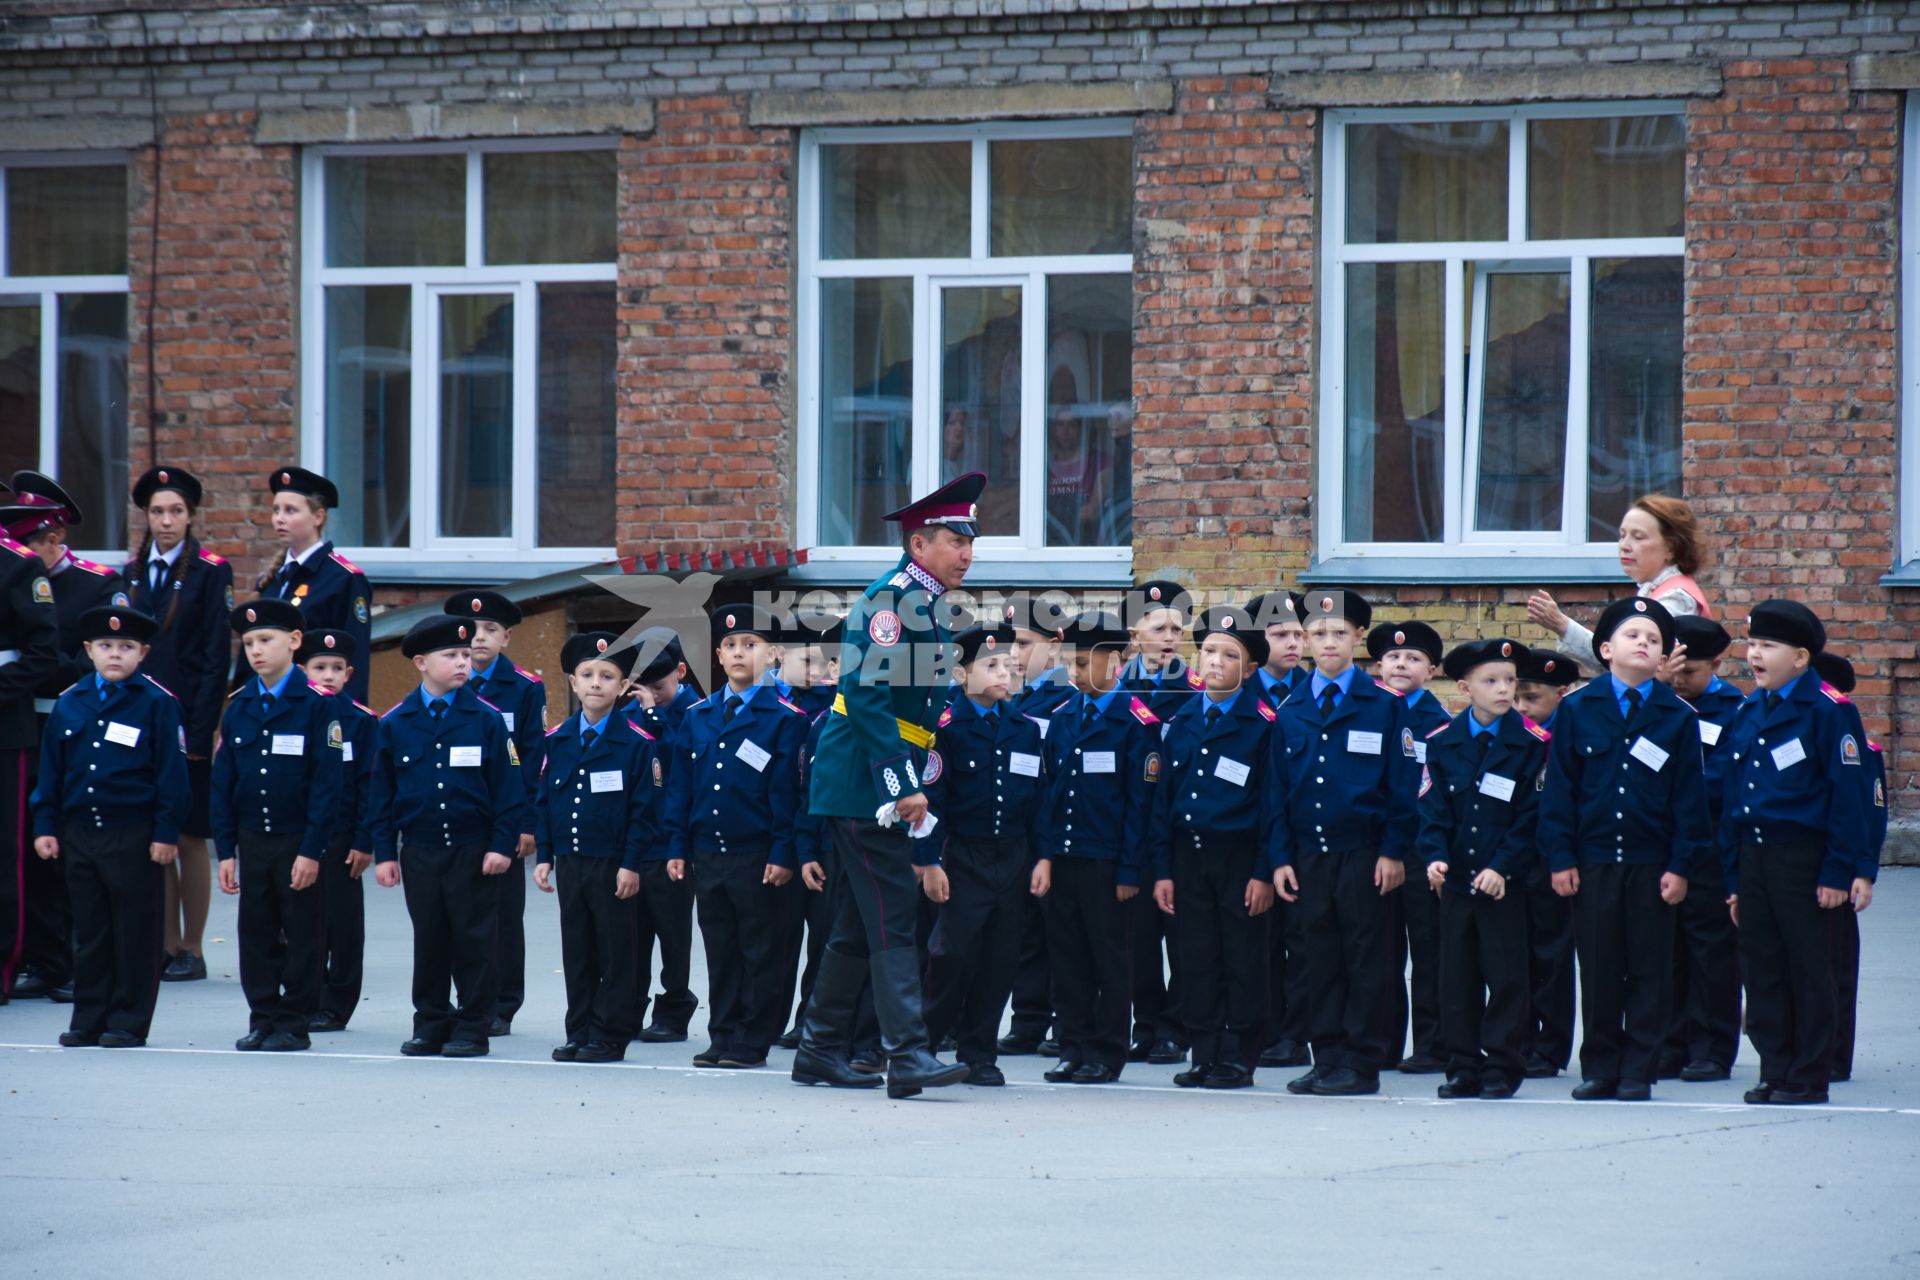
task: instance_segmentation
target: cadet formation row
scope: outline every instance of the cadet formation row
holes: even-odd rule
[[[567,1011],[559,1061],[614,1062],[634,1043],[684,1042],[697,1006],[688,978],[696,913],[709,975],[703,1068],[758,1069],[775,1043],[797,1048],[796,1081],[877,1086],[903,1046],[882,1042],[890,1006],[922,1001],[926,1036],[966,1067],[925,1083],[1001,1084],[1000,1054],[1057,1054],[1049,1081],[1102,1084],[1134,1062],[1183,1063],[1182,1087],[1245,1088],[1260,1067],[1302,1067],[1291,1093],[1372,1093],[1383,1071],[1444,1074],[1441,1097],[1502,1098],[1569,1065],[1578,955],[1581,1098],[1645,1099],[1658,1079],[1727,1080],[1744,1026],[1761,1059],[1749,1103],[1819,1103],[1851,1070],[1859,911],[1870,902],[1886,817],[1883,759],[1846,696],[1853,673],[1803,604],[1767,600],[1745,622],[1749,693],[1718,674],[1732,637],[1700,606],[1677,617],[1649,591],[1614,602],[1570,644],[1598,670],[1584,685],[1577,657],[1500,636],[1444,647],[1418,619],[1374,623],[1361,594],[1333,588],[1196,611],[1178,583],[1144,582],[1120,610],[1060,615],[1024,597],[954,633],[912,625],[942,586],[908,554],[857,605],[852,625],[722,606],[710,618],[716,689],[701,698],[671,633],[574,635],[561,653],[576,709],[549,729],[544,684],[505,657],[520,610],[496,591],[459,591],[402,642],[420,685],[381,716],[359,702],[368,654],[366,579],[317,535],[339,495],[325,478],[291,467],[268,479],[286,553],[250,600],[234,604],[229,566],[190,538],[202,485],[180,468],[152,469],[133,488],[151,533],[122,575],[71,557],[60,544],[81,513],[51,480],[22,472],[0,517],[0,748],[21,757],[10,804],[31,800],[16,936],[0,940],[10,993],[72,1000],[68,1047],[144,1045],[161,981],[204,977],[187,867],[210,837],[222,891],[238,895],[240,976],[251,1014],[240,1050],[297,1050],[348,1025],[361,998],[365,870],[403,891],[414,931],[410,1055],[479,1056],[510,1029],[525,995],[525,872],[559,900]],[[808,1010],[847,875],[812,766],[825,728],[864,689],[918,675],[898,655],[931,648],[943,705],[932,731],[898,720],[900,757],[873,766],[877,795],[926,797],[909,834],[921,904],[910,947],[876,951],[855,1009]],[[23,676],[38,695],[37,751],[17,743]],[[1427,685],[1454,680],[1465,708],[1451,714]],[[852,1034],[803,1037],[809,1013]]]

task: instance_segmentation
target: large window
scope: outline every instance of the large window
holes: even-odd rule
[[[1048,559],[1125,559],[1131,543],[1132,146],[1130,122],[817,131],[802,137],[800,181],[800,531],[822,558],[868,554],[898,542],[883,514],[959,475],[978,469],[990,477],[979,515],[981,553]]]
[[[616,151],[596,143],[502,144],[417,148],[319,148],[305,157],[305,458],[339,485],[343,501],[328,531],[369,565],[432,561],[568,561],[608,552],[615,542]]]
[[[1321,417],[1327,442],[1320,461],[1322,558],[1604,555],[1627,505],[1643,492],[1681,492],[1684,118],[1668,103],[1608,106],[1330,113],[1326,124]]]
[[[1898,256],[1902,292],[1900,318],[1900,408],[1901,420],[1899,544],[1895,567],[1908,575],[1920,573],[1920,91],[1909,91],[1906,96],[1903,124],[1902,204]]]
[[[123,156],[0,157],[0,479],[26,467],[53,475],[82,506],[86,519],[70,536],[85,555],[118,561],[125,556],[128,472],[127,358],[128,354],[128,175]]]

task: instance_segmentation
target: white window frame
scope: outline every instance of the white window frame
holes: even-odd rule
[[[1527,240],[1527,121],[1685,114],[1685,104],[1667,100],[1632,101],[1459,108],[1375,108],[1329,111],[1324,118],[1322,242],[1319,293],[1321,310],[1318,560],[1448,562],[1463,553],[1525,561],[1614,560],[1614,542],[1586,539],[1591,262],[1596,258],[1685,257],[1685,236]],[[1344,533],[1346,389],[1346,267],[1366,263],[1438,263],[1443,267],[1445,368],[1442,541],[1425,543],[1348,540]],[[1565,271],[1571,278],[1567,441],[1561,531],[1544,533],[1478,531],[1471,526],[1475,506],[1483,360],[1475,358],[1470,376],[1463,377],[1468,323],[1474,325],[1473,351],[1484,353],[1486,288],[1474,287],[1473,319],[1465,318],[1468,265],[1479,275],[1520,271]],[[1347,244],[1347,125],[1497,121],[1508,124],[1507,236],[1504,240]]]
[[[1920,572],[1920,89],[1907,92],[1903,115],[1900,241],[1898,252],[1901,287],[1899,326],[1900,378],[1900,446],[1898,487],[1900,539],[1894,569]]]
[[[805,130],[800,136],[797,193],[797,301],[796,530],[812,561],[868,561],[898,557],[898,545],[820,545],[821,387],[819,318],[822,280],[871,278],[912,279],[915,361],[910,490],[916,498],[938,487],[941,338],[937,291],[950,287],[1016,286],[1022,289],[1021,464],[1021,535],[981,537],[975,543],[975,563],[990,566],[1045,562],[1130,565],[1132,546],[1044,546],[1047,280],[1050,275],[1133,275],[1132,254],[990,257],[989,144],[998,140],[1133,137],[1131,118]],[[956,142],[973,143],[969,257],[827,259],[820,254],[822,221],[819,149],[824,145]]]
[[[10,230],[8,224],[7,171],[16,168],[102,167],[117,164],[127,168],[129,179],[129,210],[132,206],[130,155],[124,151],[94,151],[86,152],[0,152],[0,297],[17,298],[38,296],[40,319],[40,414],[38,448],[39,470],[58,481],[59,375],[59,297],[63,295],[118,293],[127,295],[129,308],[133,305],[129,275],[13,276],[7,252]],[[74,554],[102,563],[117,565],[129,558],[126,547],[88,548],[73,546]],[[91,521],[79,527],[83,534],[101,526]],[[129,315],[128,331],[131,339],[133,317]],[[129,420],[128,437],[131,452],[131,424]]]
[[[416,565],[424,556],[437,563],[499,565],[503,562],[561,566],[608,560],[615,554],[614,546],[548,547],[538,546],[538,292],[543,283],[618,282],[618,263],[485,265],[483,166],[487,154],[617,150],[617,139],[586,137],[423,143],[313,146],[302,151],[301,349],[301,465],[324,474],[327,464],[327,343],[325,291],[340,286],[408,286],[412,310],[411,432],[408,545],[400,547],[341,546],[358,565],[376,569]],[[513,536],[505,538],[453,538],[439,535],[438,298],[460,294],[512,294],[514,330]],[[325,160],[334,156],[465,155],[466,159],[464,266],[327,267]]]

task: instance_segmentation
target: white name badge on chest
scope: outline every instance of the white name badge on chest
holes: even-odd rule
[[[352,741],[347,741],[342,743],[343,762],[350,763],[354,761],[354,749]]]
[[[1632,757],[1658,773],[1671,757],[1668,752],[1651,743],[1647,738],[1641,737],[1635,741],[1630,750]]]
[[[449,765],[453,767],[478,767],[482,765],[482,748],[478,746],[453,746],[449,752]]]
[[[1796,738],[1771,750],[1771,754],[1773,762],[1777,771],[1783,771],[1807,759],[1804,747],[1800,739]]]
[[[1088,774],[1113,774],[1116,770],[1116,754],[1112,751],[1089,751],[1082,755],[1082,770]]]
[[[271,754],[278,755],[299,756],[305,754],[305,744],[304,735],[296,734],[272,734],[271,739]]]
[[[1700,735],[1703,745],[1710,746],[1716,746],[1722,735],[1723,729],[1722,725],[1702,719],[1699,723]]]
[[[500,712],[506,729],[510,733],[516,731],[516,720],[515,713],[511,712]]]
[[[1250,775],[1250,767],[1243,763],[1224,757],[1217,758],[1213,772],[1214,776],[1225,780],[1239,787],[1244,787]]]
[[[109,722],[105,731],[106,740],[113,743],[130,747],[137,745],[142,731],[137,727],[118,722]]]
[[[1040,773],[1040,757],[1030,753],[1012,752],[1009,757],[1009,772],[1016,775],[1028,777],[1037,777]]]
[[[592,793],[615,792],[622,790],[623,782],[621,771],[617,770],[606,770],[590,772],[590,789]]]
[[[1379,756],[1382,752],[1383,738],[1381,732],[1349,731],[1347,739],[1347,751],[1351,753]]]
[[[1423,741],[1417,741],[1412,744],[1413,758],[1416,763],[1425,764],[1428,759],[1428,744]]]
[[[750,740],[743,740],[735,752],[736,757],[758,772],[763,771],[771,758],[771,754]]]
[[[1511,801],[1516,789],[1516,780],[1497,775],[1487,774],[1480,779],[1478,789],[1480,793],[1501,801]]]

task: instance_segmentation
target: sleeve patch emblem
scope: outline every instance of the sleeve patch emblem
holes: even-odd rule
[[[1843,765],[1859,766],[1860,762],[1860,750],[1856,739],[1852,734],[1844,735],[1841,741],[1841,761]]]
[[[34,579],[32,586],[32,599],[35,604],[52,605],[54,597],[49,579],[43,576],[39,576]]]
[[[1162,760],[1159,752],[1149,752],[1144,760],[1143,781],[1149,784],[1156,783],[1159,779],[1162,767]]]
[[[367,599],[363,596],[355,596],[353,606],[353,613],[357,622],[364,624],[369,623],[369,613]]]
[[[902,624],[899,615],[891,610],[881,610],[874,614],[868,623],[868,634],[873,643],[881,647],[891,647],[899,643],[902,635]]]
[[[924,771],[924,782],[929,785],[938,781],[943,771],[943,761],[937,750],[929,750]]]

